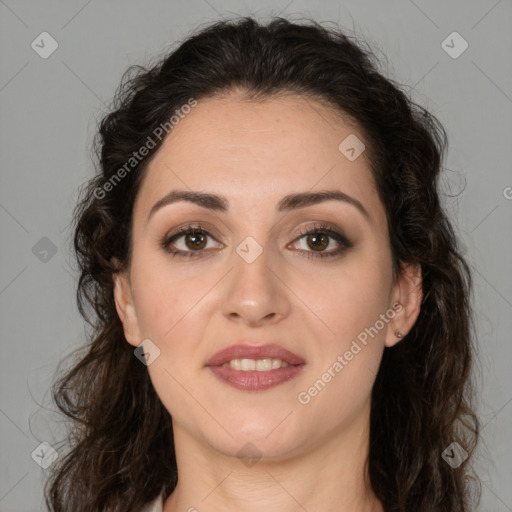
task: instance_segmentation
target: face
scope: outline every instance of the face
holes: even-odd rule
[[[145,351],[161,351],[147,369],[157,394],[173,418],[173,428],[222,453],[233,455],[250,440],[269,459],[295,455],[335,439],[347,439],[367,426],[371,391],[384,348],[397,343],[396,328],[405,334],[418,316],[420,298],[418,269],[409,268],[395,284],[392,279],[392,266],[385,210],[377,194],[365,151],[355,159],[350,147],[364,139],[359,130],[314,101],[291,95],[251,104],[235,94],[202,100],[176,125],[150,163],[135,202],[133,216],[133,256],[128,272],[115,276],[115,301],[129,343],[135,347],[145,340]],[[284,379],[271,387],[247,390],[227,383],[206,363],[219,351],[237,343],[254,346],[274,344],[302,358],[305,365],[276,369]],[[181,199],[154,206],[172,191],[199,192],[221,197],[198,202]],[[326,192],[339,193],[296,200],[288,196]],[[222,370],[239,376],[244,370],[229,369]],[[403,306],[391,309],[397,301]]]

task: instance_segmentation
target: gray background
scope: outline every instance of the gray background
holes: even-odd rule
[[[251,13],[263,20],[278,13],[295,20],[309,16],[321,21],[335,21],[362,37],[389,59],[383,68],[391,77],[414,88],[413,98],[437,115],[448,131],[450,143],[444,180],[445,190],[457,196],[445,200],[447,208],[462,241],[476,281],[474,293],[481,363],[478,378],[480,393],[479,413],[484,427],[478,465],[483,484],[482,511],[512,511],[512,448],[510,440],[512,421],[512,390],[510,373],[512,313],[511,231],[512,221],[512,119],[512,5],[510,0],[437,1],[399,0],[383,2],[335,0],[318,4],[304,0],[265,0],[238,2],[226,0],[153,1],[30,1],[0,0],[0,104],[1,156],[0,219],[1,234],[0,297],[2,352],[0,360],[0,512],[42,510],[42,487],[46,472],[30,456],[42,442],[55,443],[61,426],[51,413],[49,386],[59,360],[84,341],[84,326],[75,304],[75,266],[69,249],[71,213],[79,186],[93,173],[90,150],[95,128],[128,65],[147,63],[147,58],[160,54],[186,36],[193,27],[222,18]],[[440,43],[456,30],[470,45],[457,59],[447,54]],[[45,30],[59,43],[56,51],[44,60],[30,45]],[[452,52],[461,48],[461,40],[454,40]],[[46,38],[44,52],[50,48]]]

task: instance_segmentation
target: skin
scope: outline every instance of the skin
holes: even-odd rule
[[[128,342],[135,347],[149,338],[161,353],[147,368],[155,390],[172,417],[179,477],[177,488],[164,503],[164,512],[231,510],[294,512],[300,508],[310,511],[384,511],[368,484],[365,463],[368,454],[370,395],[384,349],[400,341],[395,332],[407,333],[418,317],[421,300],[421,273],[419,267],[407,266],[397,282],[392,281],[391,258],[385,211],[376,191],[365,153],[351,162],[337,148],[350,133],[364,140],[360,131],[317,101],[290,94],[255,103],[246,101],[239,90],[201,101],[176,125],[150,163],[134,205],[133,258],[127,271],[115,276],[115,302]],[[274,342],[306,359],[306,366],[297,377],[265,391],[240,391],[219,380],[204,364],[218,350],[249,339],[255,346]],[[305,405],[298,402],[298,393],[306,391],[350,348],[352,341],[398,301],[403,306],[324,388]],[[161,241],[188,222],[199,223],[210,235],[199,257],[174,257],[161,247]],[[289,193],[338,189],[361,202],[369,215],[368,220],[354,205],[332,200],[280,214],[275,205]],[[152,206],[172,189],[211,192],[227,197],[229,212],[215,212],[183,200],[161,208],[147,221]],[[345,233],[354,246],[331,258],[314,257],[319,249],[300,230],[326,224]],[[250,235],[264,251],[250,264],[238,255],[236,247]],[[250,441],[261,458],[250,466],[236,454]],[[184,236],[173,242],[173,248],[193,252],[194,244]],[[332,252],[341,245],[333,238],[323,252]]]

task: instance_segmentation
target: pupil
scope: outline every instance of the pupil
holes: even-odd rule
[[[189,234],[187,237],[187,246],[188,244],[190,249],[191,248],[202,248],[202,243],[204,246],[204,235],[200,233],[195,233],[197,234]],[[189,245],[188,242],[190,242],[191,240],[191,244]]]
[[[328,245],[328,239],[327,235],[323,234],[316,234],[308,236],[308,242],[309,240],[313,241],[313,247],[311,248],[320,249],[325,249]],[[320,242],[319,246],[318,242]]]

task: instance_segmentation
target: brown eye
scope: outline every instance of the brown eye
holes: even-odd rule
[[[206,246],[207,242],[206,236],[202,233],[192,233],[184,235],[185,244],[188,248],[193,250],[198,249],[202,249]]]
[[[311,258],[333,257],[341,254],[353,246],[352,242],[342,233],[326,226],[320,225],[302,232],[302,236],[297,239],[293,244],[304,257]]]
[[[306,239],[309,247],[316,251],[323,251],[328,247],[329,243],[329,236],[323,233],[318,232],[313,234],[308,235]]]
[[[163,249],[174,256],[182,256],[189,257],[200,256],[207,251],[203,250],[207,247],[209,239],[216,240],[205,230],[198,226],[188,226],[183,228],[182,228],[173,234],[165,238],[161,243]]]

